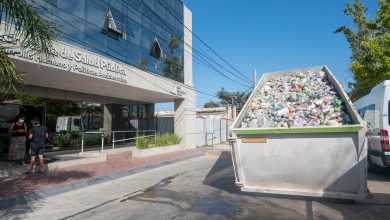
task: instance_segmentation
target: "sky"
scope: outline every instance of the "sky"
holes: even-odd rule
[[[338,80],[353,81],[349,69],[351,50],[343,34],[333,32],[339,27],[343,25],[354,27],[354,23],[351,17],[343,13],[347,3],[354,0],[280,0],[276,1],[256,0],[183,0],[184,4],[192,11],[192,30],[197,36],[231,65],[248,78],[252,79],[253,68],[257,70],[257,80],[261,77],[262,73],[322,65],[327,65]],[[214,94],[222,87],[229,91],[247,91],[248,87],[236,83],[207,68],[197,60],[193,58],[193,78],[195,89],[206,93]],[[237,75],[239,74],[217,57],[193,36],[193,46],[197,51],[206,53],[216,61]],[[377,0],[362,0],[363,4],[368,7],[367,18],[375,18],[378,7]],[[218,101],[217,98],[197,93],[197,108],[202,107],[204,103],[210,100]],[[173,104],[156,104],[156,110],[173,110]],[[237,79],[224,69],[222,72],[231,78],[244,84],[250,85],[250,83]]]

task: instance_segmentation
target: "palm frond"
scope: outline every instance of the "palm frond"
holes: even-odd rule
[[[0,94],[1,98],[5,96],[10,92],[12,91],[16,91],[15,85],[24,82],[24,80],[21,75],[17,72],[15,66],[5,52],[3,47],[2,49],[0,46]]]
[[[41,53],[49,56],[52,45],[58,36],[58,29],[54,23],[43,18],[35,7],[36,3],[34,0],[0,0],[0,23],[4,25],[4,30],[1,30],[7,35],[15,35],[20,37],[22,46],[28,48],[35,53]],[[4,47],[0,42],[0,68],[1,72],[0,79],[0,94],[6,94],[12,91],[16,91],[15,84],[23,82],[23,79],[21,75],[17,73],[16,69],[12,62],[5,52]]]

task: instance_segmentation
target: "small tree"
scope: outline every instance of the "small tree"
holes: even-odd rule
[[[210,101],[204,104],[203,107],[206,108],[211,108],[220,107],[219,103],[218,103],[214,101],[210,100]]]
[[[225,90],[226,89],[222,87],[219,91],[216,92],[216,96],[218,97],[219,101],[220,102],[210,101],[204,104],[204,107],[215,107],[232,105],[232,104],[236,106],[238,112],[239,111],[240,111],[245,104],[247,100],[249,97],[249,93],[245,92],[238,91],[234,92],[229,92]]]
[[[220,100],[220,104],[223,106],[231,105],[232,104],[236,106],[237,110],[238,111],[240,111],[242,109],[246,102],[249,97],[249,93],[245,92],[238,91],[234,92],[230,92],[226,91],[223,87],[216,93],[217,96]]]
[[[353,83],[349,83],[349,86],[352,90],[350,94],[352,100],[355,100],[369,93],[374,86],[385,80],[390,79],[390,2],[387,0],[379,0],[380,9],[377,12],[378,17],[373,19],[368,20],[365,14],[367,8],[362,4],[360,0],[355,0],[355,3],[347,3],[347,9],[343,12],[347,15],[352,16],[357,27],[357,31],[355,32],[349,27],[343,26],[336,30],[336,33],[340,32],[344,33],[352,51],[351,60],[351,69],[355,82]]]

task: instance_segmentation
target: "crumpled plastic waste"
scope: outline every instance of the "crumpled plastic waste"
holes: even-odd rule
[[[307,71],[305,72],[298,72],[285,76],[270,79],[264,83],[264,86],[255,92],[255,97],[251,101],[247,110],[241,123],[241,128],[281,127],[307,127],[330,126],[339,126],[353,123],[347,112],[343,101],[338,94],[335,88],[328,80],[325,72],[321,71],[317,72]]]

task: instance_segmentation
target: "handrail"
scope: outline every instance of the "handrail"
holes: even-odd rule
[[[152,132],[155,134],[151,135],[146,135],[143,137],[151,137],[156,136],[156,130],[137,130],[135,131],[112,131],[112,149],[116,148],[115,147],[115,143],[122,141],[133,140],[137,140],[139,132],[140,133]],[[136,133],[136,137],[132,138],[125,138],[118,140],[119,139],[115,139],[115,133],[126,133],[124,132],[129,133]]]
[[[156,136],[156,130],[133,130],[129,131],[88,131],[82,132],[81,148],[81,152],[84,152],[84,135],[87,134],[101,134],[101,153],[103,153],[104,147],[104,134],[107,133],[111,133],[112,135],[112,149],[115,149],[115,143],[122,141],[135,140],[137,140],[139,132],[140,133],[154,132],[153,133],[153,135],[146,135],[143,137],[151,137]],[[136,137],[132,138],[115,139],[115,134],[117,133],[136,133]]]

